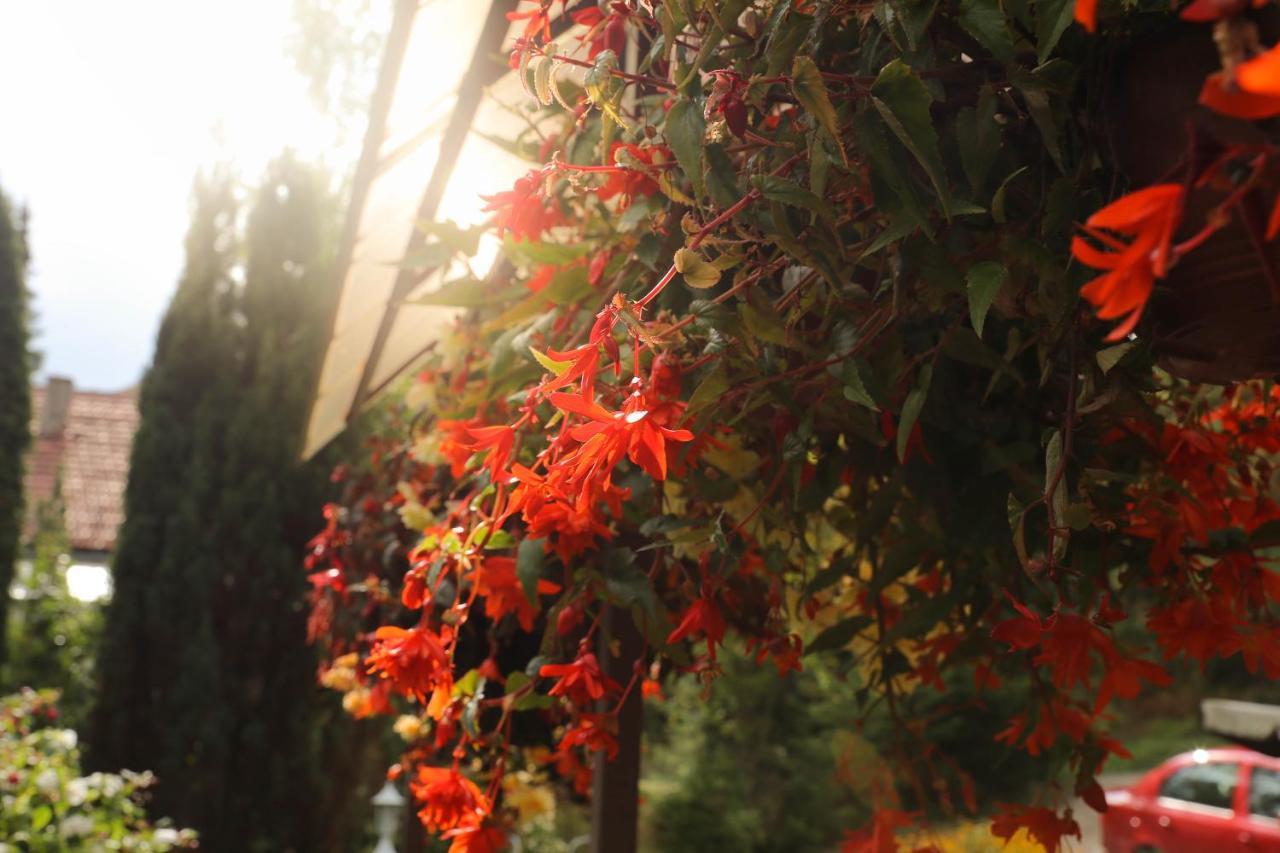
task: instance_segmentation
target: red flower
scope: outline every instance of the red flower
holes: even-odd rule
[[[511,426],[503,426],[468,427],[467,431],[475,441],[469,447],[472,451],[491,450],[482,467],[489,469],[491,481],[497,482],[510,476],[506,469],[515,440],[515,431]]]
[[[652,167],[656,147],[642,147],[627,143],[615,143],[611,150],[611,158],[617,166],[607,171],[608,177],[603,185],[596,190],[598,198],[604,202],[618,196],[619,200],[618,211],[626,209],[636,197],[652,195],[660,190],[658,184],[643,167]],[[626,161],[633,161],[634,165]]]
[[[601,671],[596,656],[586,652],[570,664],[550,664],[542,666],[539,673],[542,677],[561,679],[548,691],[550,695],[565,696],[578,705],[585,707],[609,693],[619,692],[621,688],[619,684]]]
[[[626,41],[625,23],[632,13],[623,2],[613,2],[609,4],[610,11],[607,15],[599,6],[593,5],[571,12],[570,16],[574,23],[588,28],[588,33],[577,38],[581,42],[586,42],[590,44],[588,58],[593,59],[603,50],[608,49],[620,56],[624,52]]]
[[[530,602],[517,575],[515,558],[509,557],[487,557],[476,571],[477,594],[485,598],[485,615],[496,622],[509,613],[514,613],[522,629],[526,632],[532,632],[539,608]],[[561,589],[558,585],[549,581],[538,579],[535,592],[540,595],[557,593]]]
[[[1206,79],[1199,98],[1200,103],[1219,113],[1227,116],[1249,120],[1259,120],[1280,115],[1280,96],[1269,94],[1262,94],[1245,90],[1239,83],[1237,78],[1228,76],[1226,72],[1220,71],[1209,75]]]
[[[709,594],[709,590],[704,588],[702,597],[695,600],[684,613],[678,625],[667,638],[667,644],[671,645],[691,635],[700,635],[705,637],[709,657],[714,661],[716,657],[716,645],[722,644],[726,629],[726,624],[717,604]]]
[[[375,632],[375,643],[367,662],[369,673],[377,672],[390,681],[398,692],[416,697],[421,701],[437,687],[449,685],[452,680],[450,660],[445,649],[446,639],[438,636],[425,627],[406,629],[386,625]]]
[[[1178,184],[1159,184],[1124,196],[1091,216],[1084,225],[1085,232],[1107,248],[1100,250],[1080,237],[1073,238],[1072,253],[1077,259],[1089,266],[1109,271],[1081,288],[1081,295],[1095,306],[1101,319],[1121,319],[1121,323],[1107,336],[1107,340],[1119,340],[1129,333],[1136,324],[1154,287],[1154,279],[1165,275],[1174,260],[1170,244],[1181,217],[1184,189]],[[1128,244],[1104,232],[1112,232],[1131,238]]]
[[[562,218],[557,208],[549,206],[544,196],[546,176],[541,169],[534,169],[517,180],[512,190],[482,197],[487,203],[483,211],[495,213],[494,225],[499,234],[508,230],[515,239],[536,240],[545,231],[561,223]]]
[[[570,436],[583,444],[576,452],[560,461],[567,465],[571,463],[572,479],[579,480],[608,474],[624,454],[656,480],[665,480],[668,470],[666,441],[686,442],[692,440],[693,434],[687,430],[667,428],[650,417],[649,404],[641,393],[635,392],[625,401],[621,412],[610,412],[592,401],[576,395],[554,393],[550,395],[550,402],[563,411],[588,418],[592,423],[572,428]]]
[[[616,737],[608,725],[611,718],[603,714],[582,714],[576,723],[565,732],[558,745],[558,750],[565,750],[577,747],[582,747],[590,751],[604,751],[610,761],[617,756],[619,747]]]
[[[424,804],[417,814],[427,829],[437,832],[451,830],[461,826],[478,824],[490,813],[492,806],[488,799],[475,784],[452,768],[419,766],[416,777],[409,784],[415,799]]]
[[[1024,829],[1050,853],[1055,853],[1060,847],[1062,838],[1069,836],[1081,838],[1080,828],[1074,819],[1060,816],[1054,811],[1047,808],[1002,803],[997,805],[1000,814],[992,821],[991,830],[993,835],[1005,839],[1006,843],[1020,830]]]
[[[1074,19],[1084,27],[1088,32],[1092,33],[1096,31],[1097,6],[1099,0],[1075,0],[1074,13]]]

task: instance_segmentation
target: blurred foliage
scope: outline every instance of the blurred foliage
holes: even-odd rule
[[[192,830],[174,828],[168,821],[148,822],[143,805],[146,790],[155,780],[148,772],[94,773],[82,776],[76,731],[58,726],[57,692],[26,690],[0,698],[0,837],[5,840],[0,849],[48,853],[71,850],[121,850],[151,853],[196,845],[196,835]]]
[[[94,688],[94,659],[102,629],[102,607],[98,602],[82,602],[70,594],[66,578],[70,549],[64,521],[64,507],[59,483],[52,498],[34,507],[36,526],[31,545],[31,558],[14,583],[8,641],[10,659],[5,672],[5,683],[9,685],[56,689],[61,697],[59,704],[63,722],[67,727],[83,733]]]
[[[849,731],[854,715],[855,683],[837,677],[831,668],[817,664],[780,680],[772,668],[762,668],[725,648],[724,674],[709,693],[691,679],[670,680],[668,701],[648,703],[644,795],[648,804],[647,820],[650,849],[675,852],[725,850],[759,853],[822,849],[838,840],[844,828],[862,822],[870,812],[866,791],[848,771],[875,751],[859,736]]]

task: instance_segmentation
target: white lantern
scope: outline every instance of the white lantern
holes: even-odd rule
[[[393,840],[399,835],[406,800],[389,779],[372,799],[375,828],[378,835],[378,842],[372,853],[398,853]]]

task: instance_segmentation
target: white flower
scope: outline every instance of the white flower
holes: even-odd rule
[[[85,778],[76,778],[71,780],[67,783],[65,791],[68,803],[72,806],[79,806],[86,800],[90,787],[90,781]]]
[[[67,751],[74,749],[78,743],[78,739],[76,731],[72,729],[65,729],[57,731],[53,734],[53,738],[56,744],[61,748]]]
[[[59,825],[59,835],[64,838],[75,838],[85,836],[92,832],[94,828],[94,821],[86,815],[77,814],[68,816],[62,819]]]
[[[154,829],[153,838],[157,843],[173,845],[178,843],[180,839],[179,833],[176,829],[165,827]]]
[[[51,798],[60,790],[60,781],[57,772],[51,768],[43,771],[35,778],[35,785],[38,790],[47,797]]]

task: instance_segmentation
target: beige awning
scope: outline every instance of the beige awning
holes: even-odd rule
[[[401,264],[425,240],[419,222],[450,220],[463,228],[485,220],[481,196],[506,190],[533,165],[489,139],[514,139],[527,123],[508,108],[528,99],[506,60],[506,50],[525,23],[508,21],[505,13],[517,7],[517,0],[426,0],[399,0],[370,114],[370,124],[357,173],[338,261],[341,289],[308,427],[304,455],[311,457],[397,377],[411,369],[450,321],[453,309],[410,304],[406,301],[439,285],[449,270],[403,268]],[[496,241],[488,237],[471,267],[474,275],[485,276],[497,253]]]
[[[1201,702],[1202,724],[1206,730],[1233,739],[1255,742],[1274,740],[1280,733],[1280,706],[1225,699],[1206,699]]]

